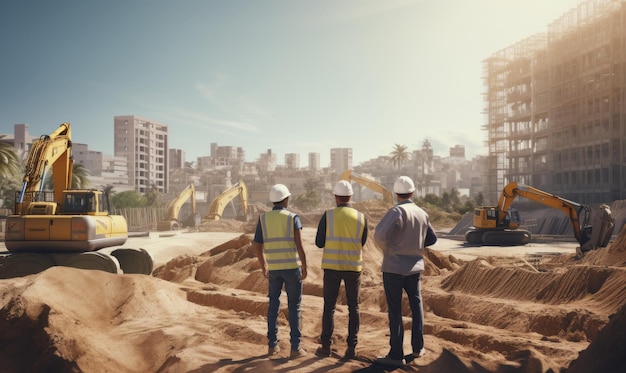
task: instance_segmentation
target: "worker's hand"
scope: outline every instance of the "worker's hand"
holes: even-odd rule
[[[263,267],[262,270],[264,277],[267,278],[269,277],[269,272],[267,268],[268,267]]]
[[[302,271],[301,280],[305,280],[305,279],[307,276],[307,270],[306,266],[302,266]]]

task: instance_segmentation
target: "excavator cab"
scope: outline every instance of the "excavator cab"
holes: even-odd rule
[[[508,211],[504,212],[499,211],[497,207],[493,206],[487,207],[479,207],[474,210],[473,224],[476,227],[491,229],[500,228],[517,229],[521,222],[519,212],[516,208],[510,208]],[[499,214],[505,214],[505,215],[500,224]]]

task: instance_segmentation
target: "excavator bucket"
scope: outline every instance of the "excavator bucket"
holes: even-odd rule
[[[607,246],[609,242],[615,227],[615,223],[609,206],[603,203],[595,214],[592,220],[590,237],[588,241],[581,244],[579,255],[580,255],[597,248],[602,248]]]

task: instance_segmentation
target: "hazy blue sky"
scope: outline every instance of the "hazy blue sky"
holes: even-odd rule
[[[90,149],[113,155],[113,116],[118,115],[137,115],[169,124],[170,147],[185,149],[188,161],[210,153],[209,143],[243,147],[250,162],[271,147],[283,165],[285,153],[301,153],[301,166],[305,166],[308,152],[320,152],[322,167],[329,164],[329,149],[335,147],[352,147],[355,164],[389,153],[396,143],[418,150],[427,138],[438,155],[447,155],[450,146],[464,144],[468,157],[486,153],[482,96],[482,61],[492,54],[538,32],[546,31],[548,25],[582,1],[576,0],[232,0],[82,0],[4,0],[0,6],[0,133],[13,133],[13,124],[28,123],[31,135],[49,134],[63,121],[72,123],[74,141],[89,144]]]

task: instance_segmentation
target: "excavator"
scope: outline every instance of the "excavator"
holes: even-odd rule
[[[192,183],[184,189],[180,194],[169,203],[167,207],[166,220],[157,221],[157,231],[177,230],[182,228],[191,227],[196,227],[200,222],[200,217],[197,212],[196,208],[195,187],[193,183]],[[189,199],[191,202],[191,213],[185,218],[179,220],[180,211],[183,205]]]
[[[361,175],[350,170],[345,170],[341,176],[341,180],[354,181],[372,190],[381,194],[384,202],[393,206],[394,200],[393,194],[386,188],[381,184],[373,180],[367,178]]]
[[[532,235],[528,230],[520,229],[520,222],[519,211],[510,207],[515,198],[519,196],[562,211],[569,217],[573,229],[574,235],[580,246],[577,250],[579,257],[591,250],[607,246],[613,232],[615,224],[608,205],[601,205],[599,211],[597,211],[591,224],[590,223],[592,212],[589,206],[577,203],[532,187],[512,181],[504,187],[497,206],[478,207],[474,210],[473,225],[465,234],[466,241],[471,244],[488,245],[523,245],[529,243]]]
[[[62,266],[100,270],[112,273],[152,274],[153,260],[145,249],[115,248],[125,243],[128,237],[127,222],[123,216],[110,214],[109,196],[102,191],[93,189],[71,189],[73,162],[72,154],[71,125],[63,122],[51,135],[43,135],[33,142],[26,161],[22,189],[16,193],[16,201],[13,214],[6,218],[5,246],[10,254],[0,256],[0,278],[20,277],[40,272],[52,266]],[[48,171],[52,171],[53,191],[43,191],[44,180]]]
[[[212,220],[219,220],[222,216],[224,210],[227,204],[236,197],[240,195],[243,213],[243,221],[247,220],[248,214],[248,194],[246,184],[240,179],[239,181],[216,197],[212,201],[205,219]]]

